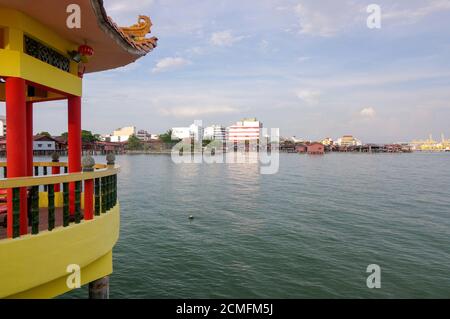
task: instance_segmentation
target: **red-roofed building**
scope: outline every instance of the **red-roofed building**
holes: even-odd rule
[[[325,148],[323,144],[318,142],[313,142],[307,146],[307,150],[308,154],[313,155],[323,155],[325,152]]]

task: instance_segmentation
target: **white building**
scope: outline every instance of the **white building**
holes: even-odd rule
[[[150,139],[153,140],[158,140],[159,139],[159,135],[157,134],[150,134]]]
[[[2,137],[6,136],[6,117],[4,116],[0,116],[0,137]]]
[[[304,143],[307,141],[303,138],[298,138],[295,136],[293,136],[289,139],[295,143]]]
[[[203,139],[206,140],[215,140],[224,141],[226,137],[226,128],[220,125],[211,125],[213,126],[206,127],[204,130]]]
[[[139,140],[144,141],[149,141],[151,138],[151,134],[149,133],[145,130],[139,130],[136,134],[136,136]]]
[[[194,138],[195,141],[199,141],[203,138],[203,134],[204,130],[202,126],[197,124],[193,124],[188,127],[176,127],[172,128],[172,140],[181,139],[185,139]]]
[[[336,142],[337,145],[343,147],[357,146],[361,146],[362,144],[362,142],[351,135],[344,135],[343,137],[339,138]]]
[[[261,131],[263,124],[255,118],[246,118],[227,128],[228,134],[228,141],[233,142],[258,141],[259,141],[261,135]]]
[[[132,126],[130,126],[126,127],[120,128],[114,131],[112,135],[109,136],[111,142],[127,142],[131,135],[136,135],[136,127]]]
[[[37,136],[33,138],[33,151],[55,151],[56,149],[56,142],[52,137],[48,137],[48,136],[43,135],[41,136]]]

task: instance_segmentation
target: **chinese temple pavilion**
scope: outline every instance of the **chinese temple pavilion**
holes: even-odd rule
[[[120,206],[117,197],[117,176],[119,169],[112,156],[107,156],[107,164],[96,164],[91,157],[82,159],[81,142],[82,83],[84,74],[114,69],[131,63],[144,56],[156,47],[157,39],[146,35],[150,33],[151,21],[147,16],[140,16],[136,24],[130,27],[119,27],[108,16],[101,0],[0,0],[0,101],[6,102],[6,162],[0,164],[4,179],[0,179],[0,298],[50,298],[68,292],[79,284],[88,284],[91,298],[105,298],[108,294],[108,277],[112,272],[112,250],[119,237]],[[42,103],[55,100],[67,100],[68,150],[68,162],[60,162],[56,155],[49,162],[33,162],[33,110]]]

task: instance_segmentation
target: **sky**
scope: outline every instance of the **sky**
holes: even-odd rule
[[[162,133],[172,127],[187,126],[195,120],[202,120],[205,125],[214,124],[230,125],[244,117],[257,117],[267,128],[280,128],[281,136],[293,136],[316,140],[328,137],[336,138],[350,133],[365,142],[400,142],[427,137],[431,132],[437,138],[442,132],[450,136],[450,0],[218,0],[104,0],[108,14],[120,25],[132,25],[140,14],[150,15],[153,23],[152,35],[159,38],[158,47],[147,56],[124,68],[85,76],[83,104],[83,128],[104,134],[123,126],[133,125],[153,133]],[[67,130],[65,105],[59,101],[40,105],[35,114],[35,130],[58,134]],[[367,6],[374,3],[381,7],[381,29],[367,28]]]

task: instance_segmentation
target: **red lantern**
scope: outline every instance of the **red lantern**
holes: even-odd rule
[[[78,49],[78,51],[81,55],[86,56],[92,56],[94,53],[94,49],[91,47],[87,45],[80,45]]]

